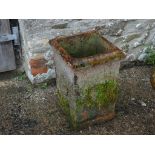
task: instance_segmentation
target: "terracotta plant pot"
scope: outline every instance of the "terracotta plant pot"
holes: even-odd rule
[[[151,75],[150,81],[153,88],[154,90],[155,88],[155,68],[154,68]]]
[[[63,110],[65,112],[72,127],[77,128],[90,123],[96,123],[102,121],[108,120],[113,118],[115,114],[115,106],[117,98],[118,90],[117,79],[119,75],[120,61],[126,56],[122,51],[107,40],[95,31],[91,31],[89,32],[82,33],[72,36],[62,37],[58,37],[50,41],[51,48],[54,52],[54,56],[56,68],[56,73],[57,91],[58,95],[59,103]]]

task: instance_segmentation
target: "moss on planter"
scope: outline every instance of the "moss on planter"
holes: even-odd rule
[[[96,85],[92,87],[88,87],[83,90],[81,90],[80,95],[77,99],[77,107],[82,106],[86,108],[95,108],[99,109],[108,107],[108,106],[116,101],[118,94],[118,88],[116,80],[108,80],[104,82],[106,83],[101,83]]]
[[[67,120],[68,120],[70,125],[72,128],[76,128],[77,127],[76,118],[76,111],[72,109],[70,109],[69,102],[68,98],[66,97],[62,94],[61,94],[60,90],[57,90],[57,95],[59,102],[59,104],[61,108],[65,114],[67,118]]]
[[[65,97],[64,96],[60,91],[61,90],[57,90],[57,94],[56,92],[59,102],[59,104],[64,112],[67,114],[70,112],[69,103],[68,99]]]
[[[76,109],[70,109],[69,105],[69,101],[68,97],[63,96],[60,92],[61,91],[58,91],[58,95],[59,103],[65,113],[66,113],[67,117],[69,120],[72,127],[77,128],[78,125],[77,124],[81,122],[79,121],[86,121],[87,119],[91,119],[98,115],[98,111],[99,111],[103,109],[108,111],[106,112],[109,112],[114,111],[113,106],[115,104],[118,94],[118,88],[116,80],[108,80],[103,83],[98,84],[92,87],[88,87],[81,90],[79,90],[80,94],[79,96],[76,96]]]

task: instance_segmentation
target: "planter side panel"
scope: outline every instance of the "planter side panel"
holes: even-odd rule
[[[120,61],[112,61],[114,62],[109,62],[105,64],[98,65],[87,68],[85,68],[76,72],[76,74],[78,78],[77,83],[80,88],[93,86],[99,83],[102,83],[106,81],[107,80],[117,80],[117,79],[119,75]]]
[[[62,109],[65,113],[72,127],[76,128],[81,125],[80,124],[89,120],[93,119],[98,116],[106,116],[110,113],[114,114],[116,100],[109,100],[111,103],[108,104],[108,106],[102,107],[98,107],[98,106],[94,104],[94,100],[92,99],[89,100],[89,95],[87,99],[87,94],[84,93],[86,89],[96,87],[96,89],[93,89],[91,96],[98,90],[98,87],[103,84],[107,81],[116,81],[117,83],[117,79],[119,74],[119,70],[120,62],[118,61],[110,62],[106,64],[99,65],[92,67],[87,68],[83,68],[77,71],[72,70],[69,66],[58,53],[55,50],[54,54],[56,69],[56,74],[57,84],[59,103]],[[118,93],[112,92],[115,96],[114,95],[115,99]],[[88,106],[86,102],[89,102],[90,106]],[[92,106],[91,104],[92,101]]]
[[[56,69],[56,80],[57,90],[58,94],[59,104],[61,108],[66,115],[71,124],[73,124],[70,122],[73,122],[73,117],[71,115],[72,111],[75,111],[76,107],[76,97],[74,91],[74,73],[68,66],[59,54],[53,49],[55,51],[54,54],[55,63]]]

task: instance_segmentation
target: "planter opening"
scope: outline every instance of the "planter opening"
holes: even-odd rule
[[[69,62],[73,68],[77,68],[84,67],[91,65],[95,65],[105,63],[112,60],[116,59],[120,59],[124,58],[124,53],[119,49],[103,37],[95,31],[89,31],[91,32],[82,33],[77,35],[64,37],[59,37],[54,39],[50,41],[50,43],[60,54],[63,57],[64,61]]]
[[[94,33],[89,35],[84,35],[72,37],[66,38],[59,42],[62,48],[64,48],[72,57],[77,58],[81,58],[95,55],[97,54],[106,53],[107,51],[105,44],[102,38],[97,34]]]

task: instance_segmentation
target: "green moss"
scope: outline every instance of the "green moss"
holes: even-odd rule
[[[67,114],[69,114],[70,113],[69,102],[67,98],[65,97],[63,97],[65,96],[61,94],[59,90],[57,90],[57,95],[59,102],[60,105],[63,111]]]
[[[102,39],[99,35],[95,34],[93,34],[89,36],[74,37],[76,38],[67,39],[60,42],[60,45],[72,56],[76,58],[79,58],[86,57],[101,53],[105,51],[106,50]]]
[[[76,110],[71,109],[70,112],[69,122],[71,127],[75,129],[78,128],[77,115]]]
[[[146,61],[147,64],[151,65],[155,65],[155,51],[151,53],[150,53],[147,58]]]
[[[106,107],[110,104],[114,103],[115,102],[117,98],[118,92],[117,82],[114,80],[107,80],[109,81],[105,81],[105,83],[98,84],[93,87],[89,87],[85,89],[81,92],[81,97],[79,97],[77,101],[77,105],[83,105],[85,107],[91,108],[95,107],[100,109],[101,108]]]
[[[68,99],[61,94],[59,90],[57,90],[57,94],[59,102],[59,104],[61,107],[63,111],[66,115],[68,122],[69,120],[70,127],[75,128],[77,128],[76,113],[76,111],[72,109],[70,109],[69,104],[69,103]]]
[[[76,115],[77,122],[76,127],[81,124],[79,123],[85,121],[88,119],[92,119],[101,114],[102,116],[102,110],[106,111],[107,113],[110,112],[114,112],[114,106],[118,96],[118,86],[116,80],[109,80],[102,83],[98,84],[92,87],[84,88],[86,89],[82,90],[80,94],[82,94],[77,98],[76,107]]]
[[[88,119],[90,119],[98,115],[97,111],[103,108],[104,109],[108,109],[109,111],[109,107],[114,107],[110,105],[114,105],[116,101],[118,94],[118,89],[117,82],[114,80],[108,80],[103,83],[95,85],[94,87],[89,87],[82,90],[80,90],[80,96],[77,96],[76,103],[76,109],[70,109],[69,104],[69,100],[65,97],[58,91],[58,95],[59,103],[63,110],[66,114],[71,126],[76,129],[78,125],[81,120],[83,120],[82,116],[82,112],[86,110],[88,113]],[[112,110],[114,110],[113,108]]]
[[[148,64],[151,65],[155,65],[155,48],[153,46],[149,45],[145,47],[147,48],[146,49],[145,53],[147,53],[147,56],[145,61],[147,65]]]
[[[17,77],[18,82],[19,81],[22,81],[26,79],[26,75],[25,72],[21,72],[23,73],[19,73]]]

